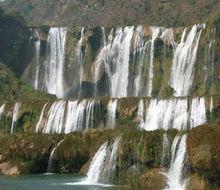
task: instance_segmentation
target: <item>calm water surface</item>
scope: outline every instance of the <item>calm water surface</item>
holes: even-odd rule
[[[1,176],[0,179],[0,190],[108,190],[112,189],[109,187],[104,186],[100,185],[87,185],[83,183],[84,178],[80,176],[66,175],[31,175],[33,176],[29,176],[9,177]]]

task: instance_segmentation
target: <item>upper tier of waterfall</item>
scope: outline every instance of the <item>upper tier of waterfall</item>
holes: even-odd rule
[[[51,28],[47,34],[47,51],[43,54],[41,48],[42,34],[37,33],[37,41],[35,41],[35,49],[36,53],[32,68],[35,76],[31,79],[29,74],[27,79],[34,87],[56,95],[60,98],[68,97],[75,98],[84,98],[102,96],[108,96],[112,98],[147,96],[152,97],[156,96],[160,97],[165,95],[170,96],[189,96],[200,93],[201,96],[208,90],[210,94],[214,94],[213,77],[208,73],[213,72],[214,64],[214,47],[215,33],[213,29],[210,34],[204,35],[208,44],[208,48],[204,47],[200,47],[201,34],[207,32],[204,24],[197,24],[191,27],[181,28],[149,27],[140,25],[136,27],[132,26],[113,28],[112,29],[101,27],[95,30],[86,29],[82,28],[78,33],[66,28]],[[198,49],[204,48],[208,50],[204,54],[204,60],[197,66]],[[206,89],[203,94],[199,90],[198,85],[199,81],[194,81],[200,71],[201,84],[205,82],[201,88]],[[203,64],[203,70],[197,70],[201,68]],[[36,29],[34,34],[36,37]]]

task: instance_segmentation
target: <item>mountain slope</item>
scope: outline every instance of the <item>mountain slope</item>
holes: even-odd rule
[[[219,10],[220,2],[215,0],[162,0],[156,0],[152,1],[146,0],[122,0],[118,1],[112,0],[52,0],[48,1],[42,0],[35,1],[35,0],[10,0],[3,2],[4,9],[8,11],[18,11],[25,18],[29,25],[35,26],[42,25],[76,26],[88,26],[92,27],[101,25],[104,26],[129,25],[130,24],[135,25],[143,23],[151,25],[169,25],[173,26],[182,25],[189,25],[200,22],[204,22],[210,15]]]

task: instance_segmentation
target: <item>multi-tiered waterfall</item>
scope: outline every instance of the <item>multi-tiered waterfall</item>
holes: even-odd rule
[[[130,100],[133,105],[132,109],[128,110],[129,119],[139,130],[152,131],[160,129],[164,129],[163,143],[162,166],[166,168],[164,173],[167,178],[167,189],[185,189],[185,181],[183,171],[187,153],[186,146],[187,134],[178,133],[173,142],[169,142],[166,130],[176,129],[184,133],[193,128],[207,123],[207,111],[213,112],[213,95],[210,99],[202,95],[208,94],[214,95],[213,79],[214,67],[214,29],[212,32],[207,49],[205,62],[197,65],[197,61],[200,39],[205,28],[205,24],[197,24],[191,27],[173,29],[156,26],[149,27],[143,26],[129,26],[109,29],[103,27],[92,30],[83,28],[72,33],[66,28],[51,28],[48,33],[46,57],[41,65],[39,55],[41,44],[39,33],[35,43],[37,63],[34,82],[36,88],[56,95],[60,98],[73,98],[68,100],[61,99],[54,102],[45,102],[36,127],[36,132],[43,133],[69,133],[97,128],[105,128],[114,129],[117,125],[123,114],[119,113],[123,106],[125,99]],[[111,183],[111,176],[114,170],[116,159],[116,154],[120,139],[118,137],[112,145],[107,142],[102,145],[95,155],[90,166],[86,183]],[[195,74],[198,69],[201,73],[199,77]],[[38,80],[43,75],[43,83]],[[53,156],[56,146],[50,155]],[[196,81],[196,76],[200,81]],[[91,99],[82,99],[86,97]]]

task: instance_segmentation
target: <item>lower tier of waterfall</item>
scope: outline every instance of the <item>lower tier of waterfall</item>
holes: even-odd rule
[[[152,99],[149,103],[148,101],[144,102],[144,100],[140,100],[138,108],[138,113],[140,120],[140,128],[150,131],[160,129],[168,130],[170,128],[174,128],[180,130],[186,130],[206,123],[206,113],[205,98],[194,98],[190,104],[187,99],[178,99],[162,100]],[[146,110],[143,110],[145,106]]]
[[[62,143],[64,142],[63,138],[52,150],[50,155],[48,163],[47,171],[48,175],[50,173],[54,173],[54,156],[56,152],[57,149],[61,144]]]
[[[101,146],[93,158],[87,174],[87,177],[86,182],[91,183],[95,183],[110,184],[114,175],[115,167],[116,167],[117,153],[118,147],[120,143],[120,138],[116,138],[113,144],[109,145],[108,142],[106,142],[102,145]]]
[[[75,131],[79,131],[101,127],[114,128],[117,124],[117,115],[119,107],[123,104],[124,99],[110,99],[107,105],[103,99],[87,99],[80,101],[57,101],[52,104],[47,103],[43,106],[41,114],[35,130],[36,132],[51,133],[63,133],[67,134]],[[134,103],[130,108],[134,118],[139,121],[138,125],[141,129],[149,131],[160,129],[169,130],[167,129],[174,128],[180,130],[186,130],[206,123],[206,114],[210,108],[206,108],[206,102],[205,98],[195,98],[191,99],[185,98],[173,98],[165,100],[153,99],[140,99],[139,102]],[[136,111],[135,107],[139,109]]]
[[[184,169],[184,164],[186,160],[186,141],[187,135],[183,135],[182,137],[180,136],[176,136],[173,142],[171,152],[172,155],[170,164],[170,168],[166,175],[167,177],[167,185],[168,187],[164,190],[185,190],[186,186],[186,182],[184,178],[183,167]]]

